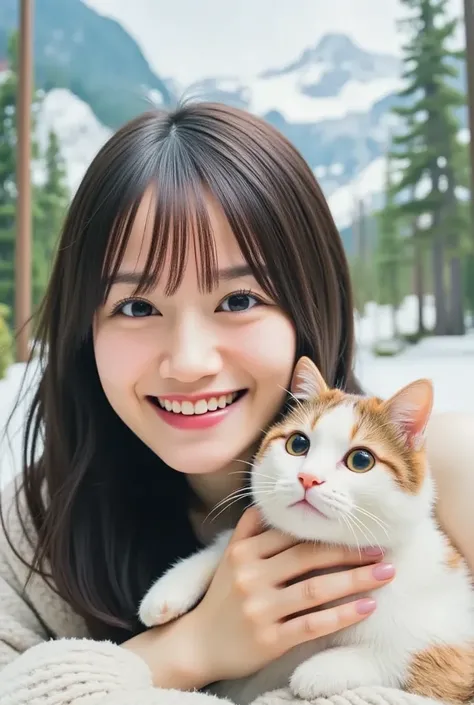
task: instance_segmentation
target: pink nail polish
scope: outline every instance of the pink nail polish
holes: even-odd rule
[[[382,581],[387,580],[391,578],[395,575],[395,570],[392,564],[385,563],[381,563],[373,567],[372,572],[373,576],[378,580]]]
[[[369,614],[374,611],[376,607],[376,601],[370,598],[365,598],[360,600],[356,604],[356,612],[362,615]]]
[[[381,548],[373,546],[370,546],[363,549],[364,554],[369,556],[374,557],[382,556],[384,552]]]

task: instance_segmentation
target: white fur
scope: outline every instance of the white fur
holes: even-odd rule
[[[141,602],[139,610],[139,616],[142,623],[149,627],[164,624],[186,613],[202,598],[209,586],[220,559],[232,532],[227,531],[220,534],[211,546],[183,560],[179,561],[154,583]]]
[[[410,494],[399,487],[391,471],[379,464],[363,475],[349,471],[340,461],[349,448],[350,433],[355,422],[352,399],[326,412],[313,430],[303,423],[304,416],[296,411],[301,423],[295,430],[306,433],[312,444],[306,457],[293,457],[286,452],[284,439],[273,442],[260,463],[254,466],[252,477],[253,495],[269,525],[302,539],[357,546],[379,545],[384,548],[386,559],[396,566],[396,580],[374,592],[378,608],[369,618],[336,634],[301,645],[249,678],[215,684],[211,690],[240,704],[249,703],[262,693],[289,684],[296,695],[308,699],[342,693],[345,689],[366,685],[403,686],[413,657],[417,652],[438,644],[461,646],[474,641],[473,595],[467,566],[447,567],[448,544],[433,518],[434,486],[429,471],[418,494]],[[231,535],[227,531],[208,548],[181,562],[157,582],[145,598],[140,611],[141,619],[149,625],[163,620],[163,607],[168,618],[182,614],[198,601],[207,587]],[[303,497],[304,491],[296,478],[299,471],[311,472],[325,482],[309,491],[306,498],[328,518],[303,508],[289,506]],[[274,478],[274,487],[269,491],[269,477]]]

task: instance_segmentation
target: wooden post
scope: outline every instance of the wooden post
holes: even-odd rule
[[[32,215],[31,192],[31,108],[33,89],[33,0],[20,0],[19,61],[19,81],[17,103],[17,187],[18,191],[17,204],[17,217],[15,277],[15,325],[17,336],[17,362],[27,362],[29,355],[29,320],[31,316],[31,289]]]

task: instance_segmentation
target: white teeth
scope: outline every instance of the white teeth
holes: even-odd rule
[[[182,401],[180,407],[181,405],[181,413],[185,415],[193,415],[194,413],[194,405],[192,402],[186,401]],[[174,404],[173,402],[173,411],[175,411]]]
[[[174,413],[186,415],[201,415],[210,411],[214,411],[218,409],[223,409],[234,402],[237,396],[237,392],[226,395],[222,395],[219,397],[213,397],[207,400],[201,399],[194,403],[188,401],[178,402],[159,397],[158,402],[162,408]]]
[[[194,404],[194,414],[203,414],[207,412],[208,410],[208,403],[204,400],[200,400]]]

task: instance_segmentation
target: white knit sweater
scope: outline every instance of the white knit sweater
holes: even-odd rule
[[[0,532],[0,705],[215,705],[226,702],[210,694],[153,688],[151,674],[145,662],[127,650],[108,642],[90,640],[83,620],[36,575],[24,590],[27,569],[8,547],[5,535]],[[360,688],[329,699],[319,698],[316,705],[428,705],[434,701],[387,688]],[[12,500],[13,487],[3,493],[2,505],[5,510],[8,532],[16,547],[25,558],[31,555],[31,548],[23,534]],[[266,694],[258,698],[253,705],[304,705],[303,701],[295,699],[286,689]]]

